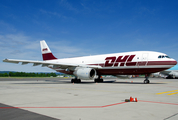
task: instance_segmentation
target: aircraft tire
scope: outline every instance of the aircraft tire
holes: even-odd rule
[[[148,80],[144,80],[144,84],[149,84],[151,82]]]
[[[103,82],[103,79],[95,79],[95,83],[98,82]]]
[[[81,80],[79,79],[71,79],[71,83],[81,83]]]

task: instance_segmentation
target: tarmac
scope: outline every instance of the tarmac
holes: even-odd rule
[[[95,83],[91,80],[82,80],[82,83],[71,83],[69,78],[17,78],[0,78],[0,120],[32,120],[36,119],[41,120],[119,120],[160,120],[178,120],[178,79],[150,78],[150,84],[143,84],[144,78],[121,79],[113,78],[107,79],[102,83]],[[125,102],[125,99],[129,99],[130,97],[137,98],[138,102]]]

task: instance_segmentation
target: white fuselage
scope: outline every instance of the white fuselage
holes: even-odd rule
[[[106,74],[113,75],[123,75],[142,74],[147,74],[156,72],[171,68],[172,67],[178,63],[173,59],[168,57],[166,54],[158,52],[146,51],[135,51],[133,52],[127,52],[121,53],[107,54],[90,56],[78,57],[70,58],[58,59],[54,60],[50,60],[51,62],[60,63],[76,64],[81,65],[85,65],[98,66],[98,68],[96,70],[98,75],[108,75]],[[63,68],[57,67],[59,68],[52,68],[55,70],[59,72],[70,74],[72,74],[72,67],[70,71],[67,71]]]

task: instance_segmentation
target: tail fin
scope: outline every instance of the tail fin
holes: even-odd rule
[[[58,58],[55,57],[54,56],[46,43],[45,40],[41,40],[43,41],[40,41],[41,50],[43,59],[44,61],[47,60],[53,60]]]

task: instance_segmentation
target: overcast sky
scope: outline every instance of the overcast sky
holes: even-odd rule
[[[2,60],[6,58],[16,59],[37,60],[42,60],[39,41],[45,39],[54,55],[58,58],[63,58],[81,56],[120,52],[135,51],[156,51],[165,53],[174,59],[178,60],[178,6],[178,0],[0,0],[0,71],[12,71],[35,72],[53,71],[48,68],[36,67],[32,67],[32,65],[19,65],[7,63],[3,63]]]

